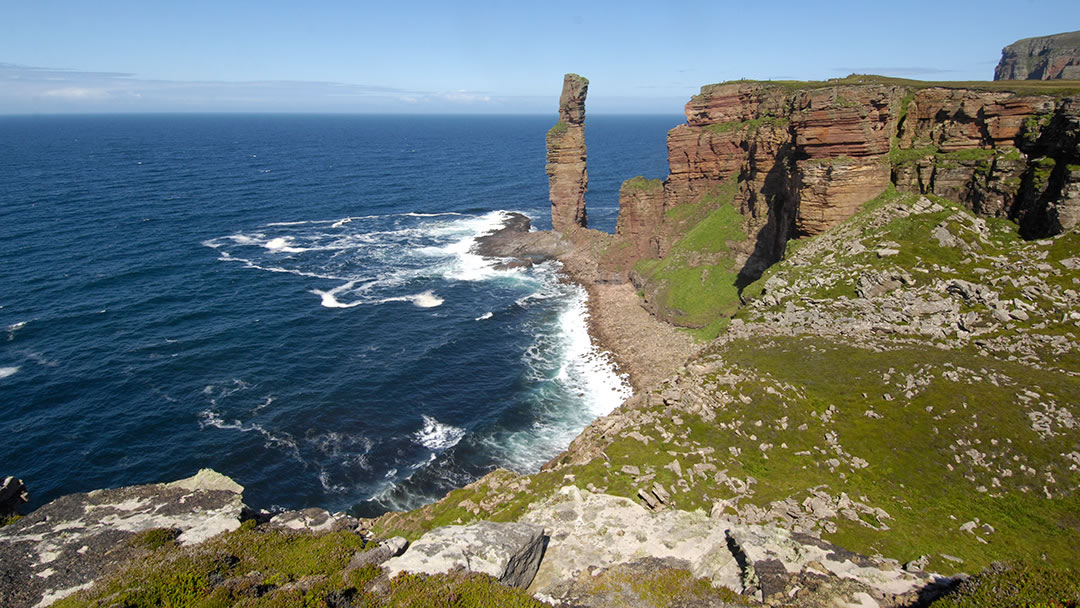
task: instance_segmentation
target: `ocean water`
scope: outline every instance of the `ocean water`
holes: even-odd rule
[[[592,419],[611,410],[630,393],[625,381],[588,339],[584,290],[560,280],[557,263],[504,272],[470,252],[473,238],[499,226],[507,211],[527,213],[539,229],[550,226],[543,136],[555,117],[198,116],[0,117],[0,435],[0,474],[24,478],[35,506],[65,493],[186,477],[202,466],[215,468],[244,484],[247,503],[258,508],[322,507],[365,515],[421,505],[500,466],[528,473],[556,454]],[[598,117],[588,119],[590,225],[613,231],[619,182],[633,176],[662,177],[667,173],[665,135],[680,117]]]

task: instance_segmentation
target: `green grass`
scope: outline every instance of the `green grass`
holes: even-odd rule
[[[711,132],[721,134],[736,132],[747,134],[752,134],[757,132],[761,128],[765,126],[776,127],[785,127],[789,122],[788,118],[765,115],[753,119],[738,121],[732,121],[708,125],[704,128]]]
[[[693,97],[696,101],[714,94],[718,88],[733,84],[762,84],[782,87],[792,90],[816,89],[842,85],[871,85],[908,87],[915,90],[934,87],[1009,92],[1026,95],[1039,95],[1062,96],[1074,95],[1080,92],[1080,81],[1049,80],[1045,81],[1026,80],[1020,81],[923,81],[874,75],[853,74],[846,77],[819,81],[772,80],[765,81],[744,79],[702,86],[699,94]]]
[[[620,189],[621,192],[645,192],[658,190],[662,190],[663,186],[663,180],[659,179],[648,179],[641,176],[637,176],[623,182]]]
[[[350,532],[314,534],[244,525],[241,529],[214,538],[196,547],[177,547],[163,530],[150,530],[136,536],[132,544],[146,551],[117,572],[98,582],[92,589],[75,594],[54,604],[59,608],[101,606],[187,608],[323,608],[346,605],[380,608],[415,606],[477,607],[498,606],[525,608],[544,606],[520,590],[503,586],[490,576],[462,572],[433,576],[402,574],[390,581],[388,589],[376,590],[368,586],[380,572],[372,565],[345,573],[345,567],[354,554],[366,550],[362,537]]]
[[[669,210],[667,219],[690,226],[662,260],[649,259],[638,261],[634,270],[646,279],[645,293],[655,304],[660,316],[680,326],[694,328],[710,327],[718,331],[723,317],[730,316],[738,307],[737,269],[730,248],[732,242],[740,242],[748,238],[742,228],[743,218],[732,205],[737,186],[734,180],[728,180],[714,191],[704,196],[695,204]]]
[[[554,125],[550,129],[547,134],[549,137],[554,136],[559,136],[565,134],[568,130],[568,125],[561,120]]]
[[[932,603],[933,608],[1022,608],[1033,607],[1056,608],[1074,608],[1080,605],[1080,575],[1075,569],[1053,568],[1033,562],[998,564],[964,581],[954,592]]]

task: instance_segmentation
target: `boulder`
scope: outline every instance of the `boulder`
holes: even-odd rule
[[[786,597],[809,580],[828,579],[829,585],[818,585],[824,590],[832,586],[849,594],[868,593],[877,597],[905,598],[898,605],[915,598],[921,593],[936,594],[937,579],[932,574],[904,571],[897,563],[852,553],[810,535],[793,533],[776,526],[737,524],[721,516],[710,518],[702,512],[687,512],[674,509],[652,512],[630,499],[585,491],[569,485],[522,516],[521,521],[545,527],[551,535],[547,551],[529,591],[538,597],[564,601],[581,591],[580,581],[597,566],[609,569],[647,559],[658,559],[688,572],[691,576],[708,580],[715,587],[725,587],[742,594],[754,594],[760,599]]]
[[[304,510],[294,511],[286,511],[273,516],[269,522],[271,526],[288,529],[315,532],[326,532],[355,529],[359,523],[357,519],[342,513],[330,513],[324,509],[316,508],[309,508]]]
[[[16,514],[20,506],[28,500],[28,493],[26,487],[21,480],[11,476],[2,478],[4,479],[0,485],[0,518],[11,516]]]
[[[376,547],[355,554],[350,561],[345,570],[347,572],[370,565],[380,566],[389,559],[399,556],[405,551],[409,544],[405,538],[398,536],[383,541],[379,541]]]
[[[481,521],[467,526],[446,526],[432,530],[411,545],[405,553],[383,563],[390,579],[402,572],[434,574],[444,573],[457,569],[488,574],[509,586],[525,588],[532,582],[544,553],[545,539],[543,527],[526,523],[501,523]]]

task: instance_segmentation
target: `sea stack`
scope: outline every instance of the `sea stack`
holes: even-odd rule
[[[559,120],[548,132],[546,137],[547,155],[546,173],[549,177],[549,189],[552,206],[552,223],[554,231],[563,232],[587,225],[585,201],[588,179],[586,164],[586,150],[584,129],[585,111],[585,100],[589,84],[587,79],[576,74],[566,74],[560,99]]]

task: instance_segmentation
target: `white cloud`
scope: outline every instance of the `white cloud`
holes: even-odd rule
[[[44,96],[71,100],[101,100],[109,97],[108,91],[100,89],[73,87],[67,87],[65,88],[49,90],[40,93]]]
[[[453,91],[441,93],[435,96],[439,99],[446,101],[457,103],[491,103],[491,98],[489,95],[469,92],[464,90]]]

